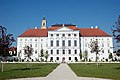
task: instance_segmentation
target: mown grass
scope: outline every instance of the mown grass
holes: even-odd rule
[[[4,72],[1,72],[0,70],[0,80],[8,79],[19,78],[35,77],[45,77],[46,76],[58,66],[59,65],[54,63],[52,64],[48,63],[44,64],[45,63],[41,64],[43,63],[13,63],[15,64],[11,63],[5,63],[4,66]],[[1,70],[1,65],[0,68]]]
[[[93,63],[86,64],[82,63],[78,63],[74,64],[69,64],[69,65],[74,72],[75,72],[77,76],[86,77],[92,77],[101,78],[105,78],[117,80],[120,80],[120,63],[101,63],[99,67],[95,66],[97,65]]]

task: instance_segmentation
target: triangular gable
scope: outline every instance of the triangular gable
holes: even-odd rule
[[[73,30],[67,27],[63,26],[59,28],[54,31],[73,31]]]

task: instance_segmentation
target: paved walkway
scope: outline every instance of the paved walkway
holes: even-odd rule
[[[77,75],[72,71],[68,65],[63,63],[64,64],[61,64],[54,70],[48,75],[46,77],[42,77],[28,78],[14,79],[12,80],[109,80],[111,79],[106,79],[96,78],[82,77],[77,77]]]

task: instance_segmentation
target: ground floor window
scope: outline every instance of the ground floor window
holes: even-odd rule
[[[59,60],[59,57],[57,57],[56,60]]]
[[[78,61],[77,57],[75,57],[75,61]]]
[[[69,60],[71,60],[71,57],[69,57]]]
[[[53,57],[50,57],[50,61],[53,61]]]

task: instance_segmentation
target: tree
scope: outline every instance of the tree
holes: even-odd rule
[[[32,57],[33,51],[32,45],[28,46],[25,46],[24,49],[24,53],[27,60],[28,61],[32,60],[31,55]]]
[[[0,56],[4,57],[4,61],[6,57],[9,56],[9,49],[13,42],[15,42],[15,41],[12,34],[8,33],[10,34],[7,34],[7,29],[5,27],[1,26],[0,27]]]
[[[41,50],[40,55],[41,59],[40,57],[41,61],[43,61],[44,54],[44,50],[42,48]]]
[[[112,53],[109,53],[109,59],[113,59],[113,57]]]
[[[87,62],[88,58],[88,51],[86,49],[84,52],[83,58],[84,57],[85,62]]]
[[[49,55],[47,50],[46,53],[44,56],[46,60],[46,63]]]
[[[113,29],[112,30],[114,39],[115,39],[117,43],[120,43],[120,14],[116,23],[115,21],[115,25],[113,25]]]
[[[91,53],[94,53],[95,51],[96,59],[95,61],[97,62],[97,68],[99,66],[98,62],[100,49],[99,50],[98,41],[96,38],[96,41],[92,41],[90,45],[91,51]]]
[[[2,61],[6,61],[6,57],[9,56],[9,49],[13,42],[15,41],[12,34],[8,33],[10,34],[7,34],[7,29],[5,27],[1,26],[0,27],[0,56],[4,57],[2,59]],[[3,63],[1,63],[1,67],[2,66],[1,68],[3,73]]]
[[[118,49],[116,53],[117,56],[120,56],[120,49]]]
[[[82,53],[81,52],[79,53],[80,59],[81,61],[82,59]]]

